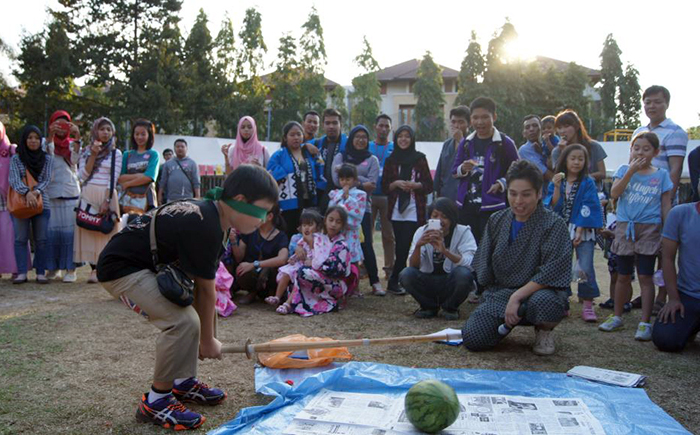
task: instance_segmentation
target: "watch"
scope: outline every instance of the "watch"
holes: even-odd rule
[[[259,273],[261,270],[260,261],[256,260],[253,263],[255,270],[256,273]]]

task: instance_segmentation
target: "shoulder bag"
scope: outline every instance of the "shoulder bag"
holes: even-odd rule
[[[43,212],[43,200],[41,195],[38,196],[38,203],[37,207],[29,207],[25,196],[18,193],[10,186],[8,190],[8,199],[7,208],[11,215],[18,219],[28,219]],[[31,192],[38,183],[25,167],[25,173],[24,182]]]
[[[100,214],[98,210],[86,201],[81,198],[76,209],[76,225],[87,230],[100,232],[104,234],[110,234],[114,228],[116,217],[115,213],[110,210],[105,214]],[[111,204],[114,188],[114,174],[116,155],[116,149],[112,150],[110,173],[110,187],[108,201]]]

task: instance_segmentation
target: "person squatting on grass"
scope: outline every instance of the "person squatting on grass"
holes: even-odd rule
[[[156,236],[159,260],[165,263],[179,262],[180,268],[195,280],[194,304],[184,307],[176,305],[160,293],[150,248],[149,232],[154,211],[137,217],[110,241],[100,256],[97,269],[100,282],[105,289],[116,298],[126,298],[146,313],[149,321],[161,331],[156,343],[155,368],[152,387],[141,399],[136,414],[137,420],[175,429],[189,429],[201,426],[205,422],[205,417],[186,408],[181,402],[192,402],[209,405],[220,404],[228,396],[222,390],[210,387],[197,379],[197,359],[221,359],[221,343],[215,338],[215,276],[224,247],[225,236],[230,229],[245,234],[251,233],[262,224],[278,198],[277,183],[261,166],[242,165],[227,177],[223,189],[214,189],[206,196],[212,200],[186,200],[169,203],[158,209]]]
[[[571,267],[572,245],[566,222],[541,204],[543,178],[541,173],[533,163],[522,159],[511,165],[506,175],[507,194],[510,207],[493,214],[489,219],[472,264],[479,284],[485,288],[480,305],[472,313],[463,328],[464,345],[471,351],[487,350],[496,346],[504,336],[499,333],[499,326],[505,322],[511,328],[517,325],[534,325],[536,336],[533,352],[538,355],[550,355],[556,351],[552,331],[564,317],[567,309],[567,293],[571,279]],[[522,318],[518,315],[520,306],[526,302],[525,312]]]
[[[414,314],[417,318],[426,318],[435,317],[441,308],[443,317],[449,320],[457,320],[459,316],[459,307],[466,299],[474,284],[473,274],[470,266],[477,247],[476,242],[468,226],[458,225],[459,213],[457,205],[449,198],[439,198],[428,207],[429,219],[439,221],[439,229],[433,228],[428,224],[421,227],[415,232],[409,254],[409,266],[402,271],[399,278],[401,285],[421,306]]]
[[[661,247],[661,233],[664,221],[671,207],[673,186],[669,173],[664,169],[652,166],[652,160],[659,152],[659,139],[655,133],[643,132],[633,138],[630,149],[630,164],[621,165],[613,177],[614,182],[611,191],[611,198],[618,199],[617,212],[617,223],[612,250],[616,255],[619,270],[616,286],[614,314],[610,315],[598,328],[603,331],[609,332],[623,328],[622,314],[626,295],[636,263],[642,298],[642,317],[635,335],[635,340],[648,341],[652,339],[651,325],[650,321],[654,299],[654,286],[653,279],[656,257]]]
[[[571,144],[564,149],[557,164],[552,180],[549,184],[544,204],[562,217],[568,225],[571,240],[578,259],[578,264],[586,276],[578,285],[578,297],[583,300],[582,317],[585,322],[596,322],[597,318],[593,306],[593,299],[601,294],[596,280],[594,264],[594,254],[596,242],[596,230],[603,227],[603,211],[597,192],[595,182],[588,174],[589,163],[587,150],[580,144]]]

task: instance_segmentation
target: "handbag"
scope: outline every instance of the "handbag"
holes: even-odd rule
[[[42,213],[43,211],[43,200],[41,195],[38,196],[38,206],[33,208],[28,206],[25,195],[22,195],[17,192],[10,186],[8,190],[8,199],[7,208],[11,215],[18,219],[27,219]],[[31,191],[38,183],[29,172],[28,170],[25,170],[25,176],[24,180],[25,184],[29,189]]]
[[[76,214],[76,225],[87,230],[100,232],[104,234],[110,234],[114,229],[116,213],[110,211],[105,214],[100,214],[98,208],[97,210],[85,200],[81,198],[77,208],[75,208]],[[113,195],[114,185],[114,176],[116,149],[112,151],[110,175],[110,187],[108,199],[110,203]]]
[[[169,264],[163,264],[159,262],[155,228],[156,220],[158,214],[162,207],[158,207],[153,214],[150,223],[149,233],[150,241],[150,248],[153,260],[153,264],[156,270],[156,278],[159,290],[162,295],[171,302],[185,308],[194,302],[194,283],[180,267],[178,262],[174,262]]]

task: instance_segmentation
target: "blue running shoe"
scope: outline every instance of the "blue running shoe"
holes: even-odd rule
[[[152,423],[168,429],[172,429],[177,431],[182,430],[195,429],[201,426],[207,418],[197,413],[189,410],[171,394],[167,396],[157,400],[153,403],[148,403],[148,394],[144,394],[138,407],[136,414],[136,419],[141,422],[148,423]]]
[[[201,382],[196,378],[191,378],[178,385],[174,386],[172,391],[175,397],[183,403],[188,402],[206,405],[217,405],[227,398],[227,394],[221,390],[216,388],[211,388],[206,384]]]

